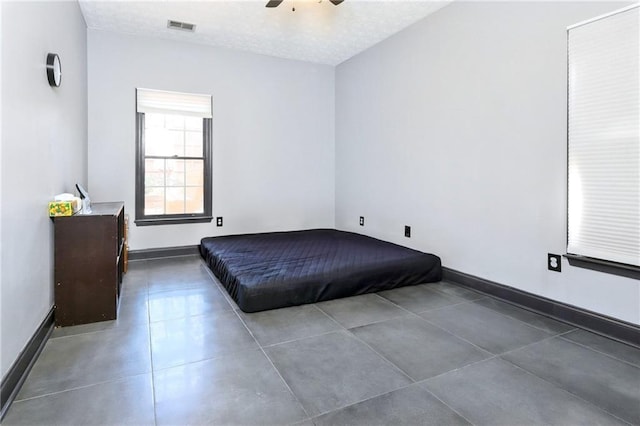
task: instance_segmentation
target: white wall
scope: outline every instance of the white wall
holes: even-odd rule
[[[86,111],[87,89],[86,48],[86,27],[77,2],[3,2],[1,17],[1,100],[2,104],[1,177],[2,228],[0,329],[1,343],[1,375],[4,376],[53,305],[53,224],[48,217],[47,204],[56,193],[73,191],[75,182],[86,180],[86,154],[87,122]],[[63,76],[61,87],[54,89],[48,85],[45,68],[47,52],[58,53],[61,59]]]
[[[2,69],[3,64],[2,57],[2,27],[3,29],[2,20],[2,10],[3,12],[2,2],[0,2],[0,320],[2,320],[1,313],[3,304],[2,291],[2,254],[3,239],[2,238],[2,216],[3,218],[2,210],[2,171],[3,167],[2,156],[2,133],[3,135],[2,126],[2,105],[3,101],[2,79],[3,74]],[[1,324],[0,327],[0,378],[4,378],[4,369],[2,359],[3,359],[2,350],[2,335]]]
[[[213,136],[213,215],[224,217],[224,227],[216,228],[215,223],[137,227],[130,223],[130,249],[140,249],[198,244],[202,237],[226,234],[334,226],[334,67],[288,60],[198,45],[88,30],[89,107],[89,190],[93,201],[123,200],[132,220],[135,208],[135,87],[212,94],[214,101]]]
[[[563,261],[561,273],[546,271],[546,253],[565,253],[566,237],[566,26],[624,6],[620,3],[528,2],[455,2],[422,21],[337,67],[336,75],[336,227],[361,232],[438,254],[447,267],[637,324],[640,323],[640,283],[633,280],[572,267]],[[412,239],[403,238],[403,225],[412,225]],[[366,227],[358,227],[358,216],[366,217]]]

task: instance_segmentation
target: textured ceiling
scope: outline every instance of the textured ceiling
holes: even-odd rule
[[[327,0],[285,0],[278,8],[265,8],[266,1],[241,0],[233,1],[162,1],[78,0],[88,28],[192,42],[311,62],[336,65],[410,25],[452,1],[414,1],[392,0],[378,1],[346,0],[336,7]],[[167,29],[168,19],[196,24],[195,33]]]

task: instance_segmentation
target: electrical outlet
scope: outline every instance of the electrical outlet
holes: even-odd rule
[[[561,272],[561,255],[554,254],[548,253],[548,270],[559,272]]]
[[[360,226],[364,226],[364,217],[362,216],[360,216],[359,220],[359,224]]]
[[[405,225],[404,233],[405,237],[410,238],[411,236],[411,227]]]
[[[223,217],[216,217],[216,226],[218,227],[222,227],[223,225]]]

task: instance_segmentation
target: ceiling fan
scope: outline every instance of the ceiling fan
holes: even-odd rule
[[[267,8],[274,8],[280,5],[283,1],[284,0],[269,0],[267,4],[266,5]],[[337,6],[338,5],[344,1],[345,0],[329,0],[332,4]]]

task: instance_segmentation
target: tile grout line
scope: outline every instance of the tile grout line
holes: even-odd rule
[[[495,355],[488,351],[483,349],[476,345],[456,335],[449,331],[429,322],[419,315],[406,309],[383,297],[378,295],[378,296],[408,313],[410,315],[396,317],[381,321],[376,322],[372,324],[379,324],[383,322],[395,320],[400,318],[413,317],[417,318],[430,324],[450,335],[471,345],[484,353],[491,355],[491,357],[479,361],[493,358]],[[364,344],[390,364],[397,369],[408,378],[415,383],[421,382],[419,380],[415,380],[407,373],[385,357],[367,343],[363,341],[353,333],[350,329],[346,329],[349,334]],[[354,328],[364,327],[371,324],[365,324]],[[466,303],[470,303],[468,300],[459,304]],[[452,307],[456,305],[448,305]],[[447,306],[442,308],[449,307]]]
[[[483,352],[493,355],[498,355],[488,350],[483,348],[476,344],[446,328],[440,325],[430,321],[422,316],[416,314],[417,316],[428,324],[433,326],[455,337],[460,340],[464,341],[466,343],[471,345],[477,349]]]
[[[615,360],[629,365],[640,369],[640,365],[629,361],[624,360],[613,355],[602,351],[588,345],[578,342],[572,340],[565,337],[564,336],[569,333],[565,333],[559,336],[565,341],[579,346],[584,348],[608,357]],[[639,351],[640,353],[640,349],[637,349],[632,346],[628,346]],[[616,341],[612,340],[614,343],[620,343]],[[576,330],[582,330],[581,328]],[[570,331],[575,331],[575,329]]]
[[[210,316],[218,316],[233,312],[235,311],[231,308],[219,311],[212,311],[199,313],[191,315],[187,315],[178,317],[173,317],[160,320],[153,321],[149,323],[149,326],[167,322],[171,322],[190,319],[193,318],[198,318]]]
[[[446,371],[420,381],[416,383],[421,385],[433,379],[435,379],[460,370],[466,369],[481,363],[487,362],[500,357],[500,355],[494,355],[484,359],[474,361],[470,363],[451,370]]]
[[[149,355],[151,370],[151,394],[153,406],[154,425],[157,426],[156,396],[155,385],[155,370],[153,362],[153,351],[151,331],[151,310],[149,304],[149,280],[148,271],[146,268],[145,270],[147,294],[146,296],[147,314],[147,323],[149,346]]]
[[[408,388],[412,386],[416,386],[418,384],[415,382],[406,385],[371,396],[345,405],[340,406],[334,409],[322,412],[312,418],[315,418],[331,413],[353,406],[391,393]]]
[[[179,364],[166,366],[158,368],[154,371],[161,372],[177,368],[190,366],[194,364],[198,364],[218,360],[221,358],[233,356],[244,352],[248,352],[257,351],[257,348],[251,347],[235,350],[231,352],[223,353],[207,358],[199,359],[190,361],[186,361]]]
[[[439,325],[434,323],[423,317],[417,314],[413,314],[418,318],[430,325],[468,344],[472,346],[483,353],[486,353],[492,356],[497,355],[490,351],[481,347],[478,345],[470,341],[463,337],[458,335],[451,331]]]
[[[480,348],[483,352],[489,353],[490,357],[471,362],[470,363],[448,371],[443,372],[419,381],[418,383],[425,383],[428,381],[462,369],[467,368],[480,363],[490,361],[497,358],[502,359],[502,356],[512,352],[532,346],[545,341],[554,339],[559,336],[548,336],[541,340],[529,343],[523,346],[518,346],[517,348],[509,349],[508,351],[497,354],[494,354],[484,349]],[[453,334],[454,337],[459,337]],[[437,325],[433,324],[437,327]]]
[[[366,342],[361,339],[353,333],[348,330],[346,330],[349,334],[351,336],[374,352],[374,353],[380,357],[387,363],[395,369],[402,374],[412,382],[411,384],[418,382],[410,376],[410,375],[380,353]]]
[[[462,341],[471,345],[482,352],[487,354],[496,355],[489,351],[488,351],[460,336],[438,325],[433,323],[420,315],[408,310],[392,301],[387,299],[382,296],[378,296],[388,301],[403,310],[407,312],[411,315],[418,318],[426,323],[435,327]],[[466,303],[473,303],[473,301],[464,300],[464,301],[453,305],[449,305],[434,309],[420,312],[421,313],[430,312],[435,310],[448,308],[454,306],[458,306],[462,305]]]
[[[329,317],[330,320],[335,323],[340,328],[322,332],[317,334],[312,334],[283,341],[273,343],[263,344],[258,341],[251,331],[250,332],[260,347],[267,348],[271,348],[280,345],[294,342],[306,339],[307,338],[324,336],[333,333],[340,331],[346,330],[346,328],[333,319],[334,318]],[[315,307],[315,304],[308,304],[306,305],[298,305],[293,307],[301,307],[308,306]],[[316,307],[322,314],[327,315],[326,313],[319,308]],[[240,317],[242,316],[238,312],[234,310],[235,313]],[[269,312],[267,311],[261,311],[255,313],[265,312]],[[245,324],[246,329],[250,328]],[[287,309],[285,308],[278,308],[281,309]],[[250,316],[253,313],[249,313]],[[244,318],[243,321],[244,324]]]
[[[479,292],[472,289],[468,290],[482,296],[476,299],[466,301],[468,302],[508,318],[521,322],[530,327],[535,328],[544,332],[557,335],[563,334],[566,332],[559,333],[550,331],[529,323],[513,316],[476,303],[485,298],[503,303],[530,314],[542,317],[542,318],[572,327],[569,331],[580,330],[581,328],[575,326],[575,325],[546,316],[532,310],[529,310],[512,303],[510,303],[492,295]],[[456,304],[430,310],[422,312],[432,311],[458,305]],[[433,288],[433,291],[444,293],[444,291]]]
[[[190,290],[194,290],[205,289],[209,288],[210,284],[208,283],[204,284],[202,283],[198,283],[186,284],[185,282],[185,287],[181,288],[177,288],[165,290],[157,290],[149,293],[149,297],[154,297],[158,295],[162,295],[166,293],[179,292]]]
[[[475,426],[476,424],[471,421],[471,420],[467,418],[461,413],[453,407],[452,407],[434,393],[431,390],[420,384],[417,385],[422,389],[429,393],[431,395],[445,406],[458,415],[470,424]]]
[[[491,355],[490,357],[472,362],[463,366],[444,372],[422,380],[416,383],[424,383],[432,379],[437,378],[456,371],[467,368],[480,363],[489,361],[498,358],[502,359],[501,357],[512,352],[517,351],[542,342],[545,341],[554,339],[560,336],[548,336],[541,340],[529,343],[525,345],[514,348],[502,353],[498,354],[494,354],[484,349],[480,348],[482,351],[487,353]],[[434,326],[439,327],[435,323]],[[452,336],[460,338],[455,335]]]
[[[507,362],[511,365],[529,375],[541,380],[559,390],[574,397],[590,406],[594,407],[598,410],[607,414],[618,420],[619,420],[628,425],[633,426],[633,423],[627,421],[610,412],[604,408],[599,406],[592,402],[587,400],[576,394],[568,390],[563,388],[558,384],[539,376],[528,370],[508,360],[509,359],[499,358]]]
[[[349,330],[375,324],[380,324],[380,323],[396,319],[403,318],[408,316],[407,313],[403,312],[402,314],[398,314],[397,316],[393,316],[388,318],[376,320],[362,324],[356,325],[349,327],[342,325],[342,326],[345,330]],[[330,316],[328,313],[323,311],[326,314]],[[334,321],[338,321],[335,318]],[[318,308],[321,309],[323,308]]]
[[[502,317],[517,321],[519,323],[521,323],[528,327],[535,329],[554,336],[560,335],[574,330],[575,329],[568,330],[564,332],[560,333],[553,332],[546,330],[540,328],[534,325],[532,325],[524,321],[514,317],[484,306],[474,302],[472,302],[475,306],[480,308],[488,312],[496,314]]]
[[[188,290],[195,289],[209,288],[210,284],[215,284],[211,278],[212,278],[208,272],[209,271],[205,271],[206,278],[208,278],[210,282],[203,282],[205,277],[199,277],[189,281],[181,283],[180,286],[176,286],[175,288],[171,288],[165,289],[162,287],[153,291],[149,288],[148,291],[149,296],[154,296],[160,294],[171,292]],[[150,285],[147,287],[151,287]]]
[[[241,316],[237,311],[233,310],[235,314],[241,322],[247,331],[255,341],[263,355],[264,355],[277,374],[280,379],[285,385],[287,389],[290,393],[296,400],[306,416],[306,418],[299,421],[299,422],[312,419],[311,417],[302,403],[298,397],[293,391],[278,369],[273,362],[257,339],[247,325],[244,320]]]
[[[132,378],[146,375],[151,374],[151,370],[147,372],[142,372],[134,374],[97,382],[75,387],[64,389],[57,391],[36,395],[18,400],[14,400],[13,404],[14,403],[19,403],[33,400],[45,397],[48,397],[64,393],[106,384],[111,383],[127,380]]]
[[[279,342],[264,345],[258,344],[262,347],[267,349],[282,345],[296,342],[304,340],[309,338],[313,338],[320,337],[339,332],[347,330],[344,329],[338,329],[336,330],[332,330],[316,334],[309,335],[297,338]]]
[[[372,293],[374,294],[386,301],[403,310],[409,313],[409,314],[418,315],[417,313],[410,310],[391,300],[377,293]],[[448,308],[448,307],[460,305],[465,303],[469,303],[471,302],[461,299],[461,301],[450,305],[442,306],[436,308],[424,310],[426,311],[420,311],[422,312],[426,312],[441,309]]]
[[[318,302],[313,303],[312,305],[319,309],[326,315],[341,326],[343,329],[349,330],[355,328],[362,327],[373,324],[376,324],[390,320],[400,318],[408,314],[412,314],[414,313],[381,296],[376,292],[371,293],[366,293],[364,294],[335,299],[331,299],[326,301]],[[329,313],[323,310],[321,306],[317,306],[318,303],[329,302],[336,300],[347,299],[353,297],[365,296],[366,295],[370,295],[375,296],[382,301],[391,305],[395,308],[398,308],[406,313],[403,315],[392,316],[392,317],[365,323],[365,324],[356,325],[349,327],[343,325]]]
[[[567,323],[560,321],[554,319],[520,307],[503,301],[500,299],[489,296],[486,296],[491,300],[495,300],[507,304],[523,311],[530,314],[539,316],[548,320],[554,321],[564,325],[565,324],[573,328],[564,332],[559,333],[550,331],[529,323],[513,316],[476,303],[474,303],[475,305],[488,310],[495,313],[503,316],[520,322],[526,325],[537,329],[550,334],[552,333],[556,333],[555,335],[565,334],[567,332],[573,331],[579,329],[579,328]]]
[[[557,335],[549,336],[541,340],[536,341],[520,347],[514,348],[499,354],[496,354],[490,358],[462,367],[465,368],[478,363],[491,360],[497,358],[508,363],[530,375],[539,379],[566,393],[571,395],[593,407],[627,424],[632,425],[632,424],[601,407],[561,387],[557,384],[535,374],[502,357],[513,352],[519,351],[546,341],[557,339],[568,341],[562,337],[574,331],[575,330],[569,330]],[[450,372],[446,372],[422,381],[425,382],[436,377],[442,376]]]
[[[573,331],[574,330],[568,330],[568,331],[555,335],[548,336],[542,339],[529,343],[525,345],[510,349],[506,351],[495,355],[500,356],[506,355],[512,352],[527,348],[534,345],[550,340],[558,338]]]
[[[122,330],[139,327],[143,327],[144,326],[143,322],[138,324],[131,324],[127,326],[123,326],[120,328],[115,327],[111,328],[106,328],[101,330],[97,330],[84,332],[55,337],[50,340],[60,340],[69,338],[74,337],[89,335],[91,335],[99,333],[115,331]],[[80,326],[84,324],[80,324]]]
[[[449,305],[441,306],[421,311],[417,312],[411,312],[417,315],[419,315],[423,313],[440,311],[445,309],[463,305],[466,304],[473,304],[474,302],[475,301],[465,300],[461,300],[460,302],[454,303]]]
[[[471,302],[482,299],[483,298],[487,296],[481,293],[475,292],[472,293],[479,296],[478,297],[474,299],[466,299],[466,298],[454,293],[449,293],[444,290],[436,288],[430,288],[429,284],[435,284],[442,283],[442,281],[434,283],[429,283],[423,284],[426,286],[425,289],[435,292],[448,297],[451,297]],[[463,289],[461,290],[465,290],[467,289]],[[471,292],[470,289],[469,292]]]
[[[322,308],[317,306],[317,302],[315,303],[313,303],[312,306],[329,319],[339,327],[343,330],[348,330],[347,327],[346,327],[340,323],[330,315],[323,310],[322,309]]]
[[[345,327],[338,323],[342,327],[344,331],[361,343],[363,344],[371,350],[394,368],[396,369],[414,383],[417,381],[410,376],[399,367],[385,357],[372,347],[366,342],[365,342]],[[320,308],[316,308],[319,310],[325,315],[329,318],[337,323],[337,322]]]
[[[600,407],[562,388],[557,384],[538,376],[531,372],[503,358],[504,355],[527,348],[545,341],[560,338],[565,334],[572,332],[574,330],[569,330],[558,335],[550,336],[538,341],[498,354],[494,354],[488,358],[476,361],[456,369],[447,371],[420,381],[416,383],[426,390],[452,410],[459,414],[458,412],[443,401],[429,389],[424,386],[431,380],[464,369],[469,368],[475,365],[497,359],[505,361],[530,375],[546,382],[558,389],[573,396],[603,412],[610,415],[615,418],[622,421],[627,424],[632,425],[632,424]],[[461,415],[465,420],[470,421],[467,419]]]
[[[415,314],[426,312],[434,311],[460,305],[467,303],[471,303],[474,301],[464,299],[457,296],[453,296],[446,293],[444,296],[451,299],[455,302],[454,303],[429,309],[423,310],[425,311],[414,312],[404,307],[392,300],[388,299],[384,296],[380,295],[376,292],[375,294],[385,300],[406,311],[410,313]],[[434,289],[424,289],[442,296],[443,294]],[[391,290],[384,290],[387,291],[393,291]],[[412,287],[410,286],[404,286],[407,287]],[[404,288],[403,286],[399,288]],[[478,298],[474,300],[479,300]]]
[[[530,325],[517,319],[494,311],[489,308],[484,307],[480,305],[479,307],[507,318],[515,320],[529,327],[548,334],[548,336],[542,339],[513,348],[495,355],[503,355],[512,351],[520,349],[528,346],[537,343],[556,337],[559,337],[563,335],[574,331],[576,329],[571,329],[561,333],[553,334],[549,332]],[[456,334],[452,331],[423,317],[418,314],[415,314],[419,317],[430,324],[443,330],[483,351],[493,354],[493,353]],[[421,312],[421,313],[432,312],[432,310]],[[473,300],[468,302],[475,304]],[[459,306],[460,304],[451,306]]]

